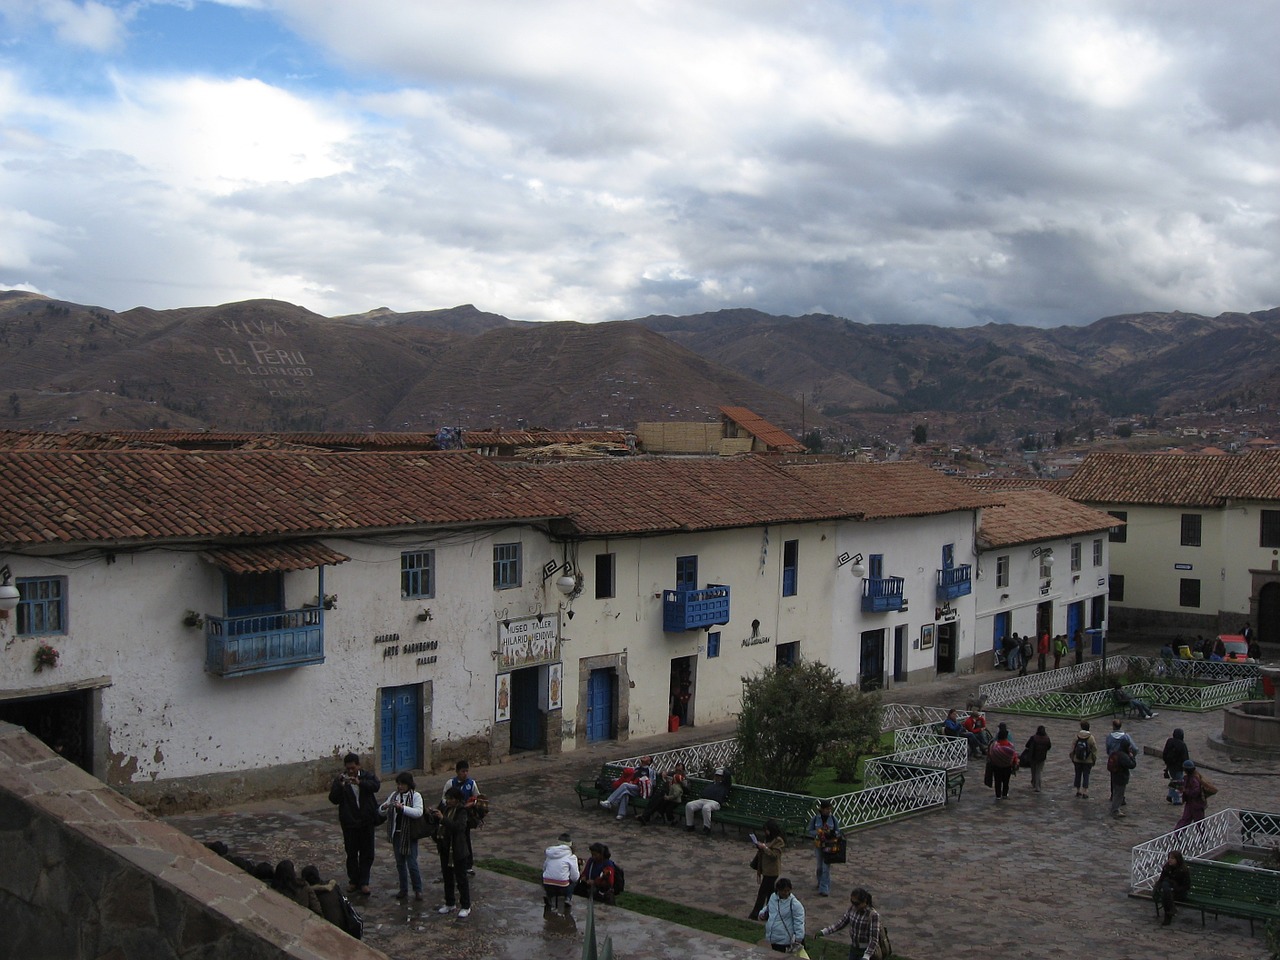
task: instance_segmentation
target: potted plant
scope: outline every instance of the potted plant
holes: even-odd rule
[[[37,673],[42,672],[46,667],[53,668],[58,664],[60,654],[58,650],[47,643],[41,642],[37,648],[34,655],[35,666],[34,669]]]

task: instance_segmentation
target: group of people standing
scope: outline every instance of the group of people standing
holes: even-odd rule
[[[444,887],[444,903],[436,909],[441,915],[457,911],[460,918],[469,916],[472,905],[469,878],[472,868],[471,830],[479,824],[481,796],[475,780],[469,776],[469,763],[463,759],[455,765],[455,775],[445,782],[440,802],[427,807],[411,772],[397,773],[394,790],[381,802],[377,799],[382,784],[376,775],[361,768],[360,756],[351,752],[344,757],[344,770],[332,782],[328,799],[336,806],[343,837],[349,892],[371,895],[370,876],[374,859],[377,826],[385,824],[387,839],[393,851],[400,885],[396,899],[407,900],[411,886],[415,900],[422,900],[423,886],[418,860],[418,841],[433,839],[439,856]]]
[[[1037,670],[1042,672],[1048,669],[1048,659],[1052,654],[1054,670],[1060,668],[1063,660],[1074,647],[1074,661],[1076,665],[1083,663],[1085,638],[1083,630],[1077,630],[1073,638],[1074,644],[1069,643],[1066,634],[1051,636],[1048,630],[1043,630],[1037,638],[1030,635],[1019,636],[1016,632],[1003,637],[1000,642],[1004,668],[1008,671],[1017,671],[1021,677],[1027,675],[1033,655],[1037,658]]]

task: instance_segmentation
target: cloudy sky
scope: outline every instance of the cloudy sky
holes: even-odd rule
[[[332,316],[385,306],[401,311],[471,304],[518,319],[596,321],[747,306],[782,315],[823,312],[868,322],[1080,324],[1117,312],[1178,309],[1209,314],[1280,306],[1280,17],[1270,0],[1040,3],[1025,0],[876,3],[845,0],[225,0],[0,0],[0,285],[115,309],[200,305],[271,296]]]

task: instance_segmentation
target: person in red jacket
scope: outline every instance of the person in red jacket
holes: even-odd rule
[[[1047,657],[1050,651],[1051,639],[1047,629],[1040,635],[1038,647],[1038,670],[1043,673],[1047,668]]]

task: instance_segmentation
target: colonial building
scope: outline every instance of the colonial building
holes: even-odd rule
[[[771,457],[625,458],[544,464],[516,463],[460,452],[390,453],[281,450],[79,450],[0,449],[0,568],[18,594],[0,625],[0,718],[26,726],[116,788],[152,803],[314,789],[350,748],[365,754],[379,771],[431,768],[462,756],[493,759],[522,751],[557,751],[734,716],[743,675],[804,657],[831,663],[848,682],[874,686],[972,670],[991,645],[978,626],[973,583],[984,513],[1002,503],[1004,494],[974,490],[913,463],[786,465]]]
[[[1246,622],[1252,623],[1261,642],[1280,642],[1280,451],[1262,450],[1239,456],[1092,454],[1063,485],[1062,493],[1128,522],[1111,533],[1110,618],[1113,629],[1198,633],[1238,632]]]
[[[998,489],[1004,503],[984,510],[978,534],[979,558],[976,579],[976,626],[982,650],[993,651],[1010,635],[1038,637],[1046,631],[1052,636],[1064,635],[1073,649],[1078,630],[1088,643],[1099,637],[1106,626],[1109,565],[1108,532],[1124,522],[1049,491],[1043,483],[1021,488],[1016,481],[965,481],[980,489]]]

